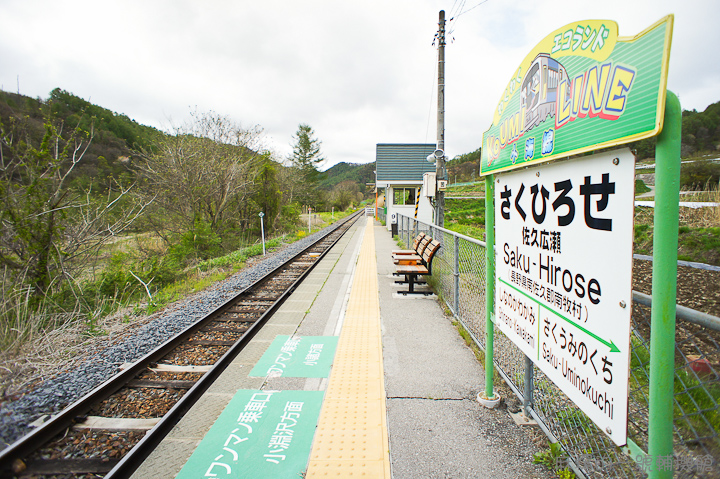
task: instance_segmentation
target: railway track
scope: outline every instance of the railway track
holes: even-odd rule
[[[143,461],[262,327],[268,319],[324,255],[342,236],[359,216],[348,217],[342,225],[277,268],[198,321],[134,363],[122,365],[120,372],[7,448],[0,453],[0,477],[35,478],[113,478],[128,477]]]

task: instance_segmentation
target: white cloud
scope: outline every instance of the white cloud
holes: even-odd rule
[[[720,43],[720,31],[712,24],[720,12],[717,2],[709,0],[655,1],[606,0],[599,3],[551,0],[517,3],[489,0],[457,18],[459,4],[466,11],[481,2],[420,0],[341,2],[326,0],[272,0],[264,2],[210,1],[88,1],[12,0],[0,4],[0,83],[5,90],[16,91],[18,78],[21,94],[45,97],[56,86],[143,123],[159,127],[185,121],[194,107],[227,115],[246,126],[260,124],[267,132],[269,145],[281,154],[289,154],[291,138],[300,122],[312,125],[322,143],[329,166],[341,161],[373,162],[376,142],[435,142],[436,50],[431,44],[437,28],[438,10],[445,9],[451,22],[446,57],[446,151],[452,156],[477,149],[507,78],[525,54],[550,31],[573,21],[594,18],[617,20],[621,35],[635,35],[668,13],[676,13],[668,88],[679,94],[684,108],[701,110],[720,99],[720,68],[714,48]]]

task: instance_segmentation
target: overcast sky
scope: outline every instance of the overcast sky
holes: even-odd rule
[[[212,111],[229,117],[245,127],[260,125],[265,131],[266,146],[286,158],[299,123],[309,124],[323,144],[324,169],[339,162],[364,163],[374,161],[376,143],[436,143],[437,49],[432,44],[440,10],[445,9],[449,32],[446,53],[446,151],[449,157],[478,149],[505,84],[526,54],[550,32],[571,22],[589,19],[617,20],[621,37],[635,35],[669,13],[675,14],[668,88],[678,94],[683,108],[702,110],[720,99],[720,3],[716,0],[528,0],[511,2],[504,0],[361,0],[230,0],[121,0],[0,0],[0,84],[3,90],[45,99],[56,86],[139,122],[167,130],[188,120],[191,110]]]

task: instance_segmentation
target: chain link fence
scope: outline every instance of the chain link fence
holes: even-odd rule
[[[498,372],[552,442],[559,442],[567,456],[559,458],[580,477],[595,478],[643,478],[650,459],[645,453],[648,447],[650,351],[650,297],[633,291],[628,436],[634,445],[620,449],[520,351],[499,329],[495,329],[494,344],[494,363]],[[675,478],[720,478],[720,318],[677,306],[674,396],[674,457],[663,459],[666,467],[675,469]],[[485,350],[486,333],[485,290],[485,242],[407,217],[398,215],[398,234],[407,246],[422,231],[441,241],[442,246],[433,260],[433,280],[437,283],[436,291],[481,349]]]
[[[386,215],[385,208],[381,207],[376,207],[377,215],[378,219],[383,225],[386,224]]]

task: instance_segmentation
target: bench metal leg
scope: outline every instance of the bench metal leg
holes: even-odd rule
[[[407,283],[408,285],[408,291],[401,291],[398,293],[405,295],[405,296],[409,294],[414,295],[420,295],[431,296],[434,292],[416,291],[415,292],[414,285],[427,284],[425,281],[417,281],[417,274],[405,275],[408,279]]]

